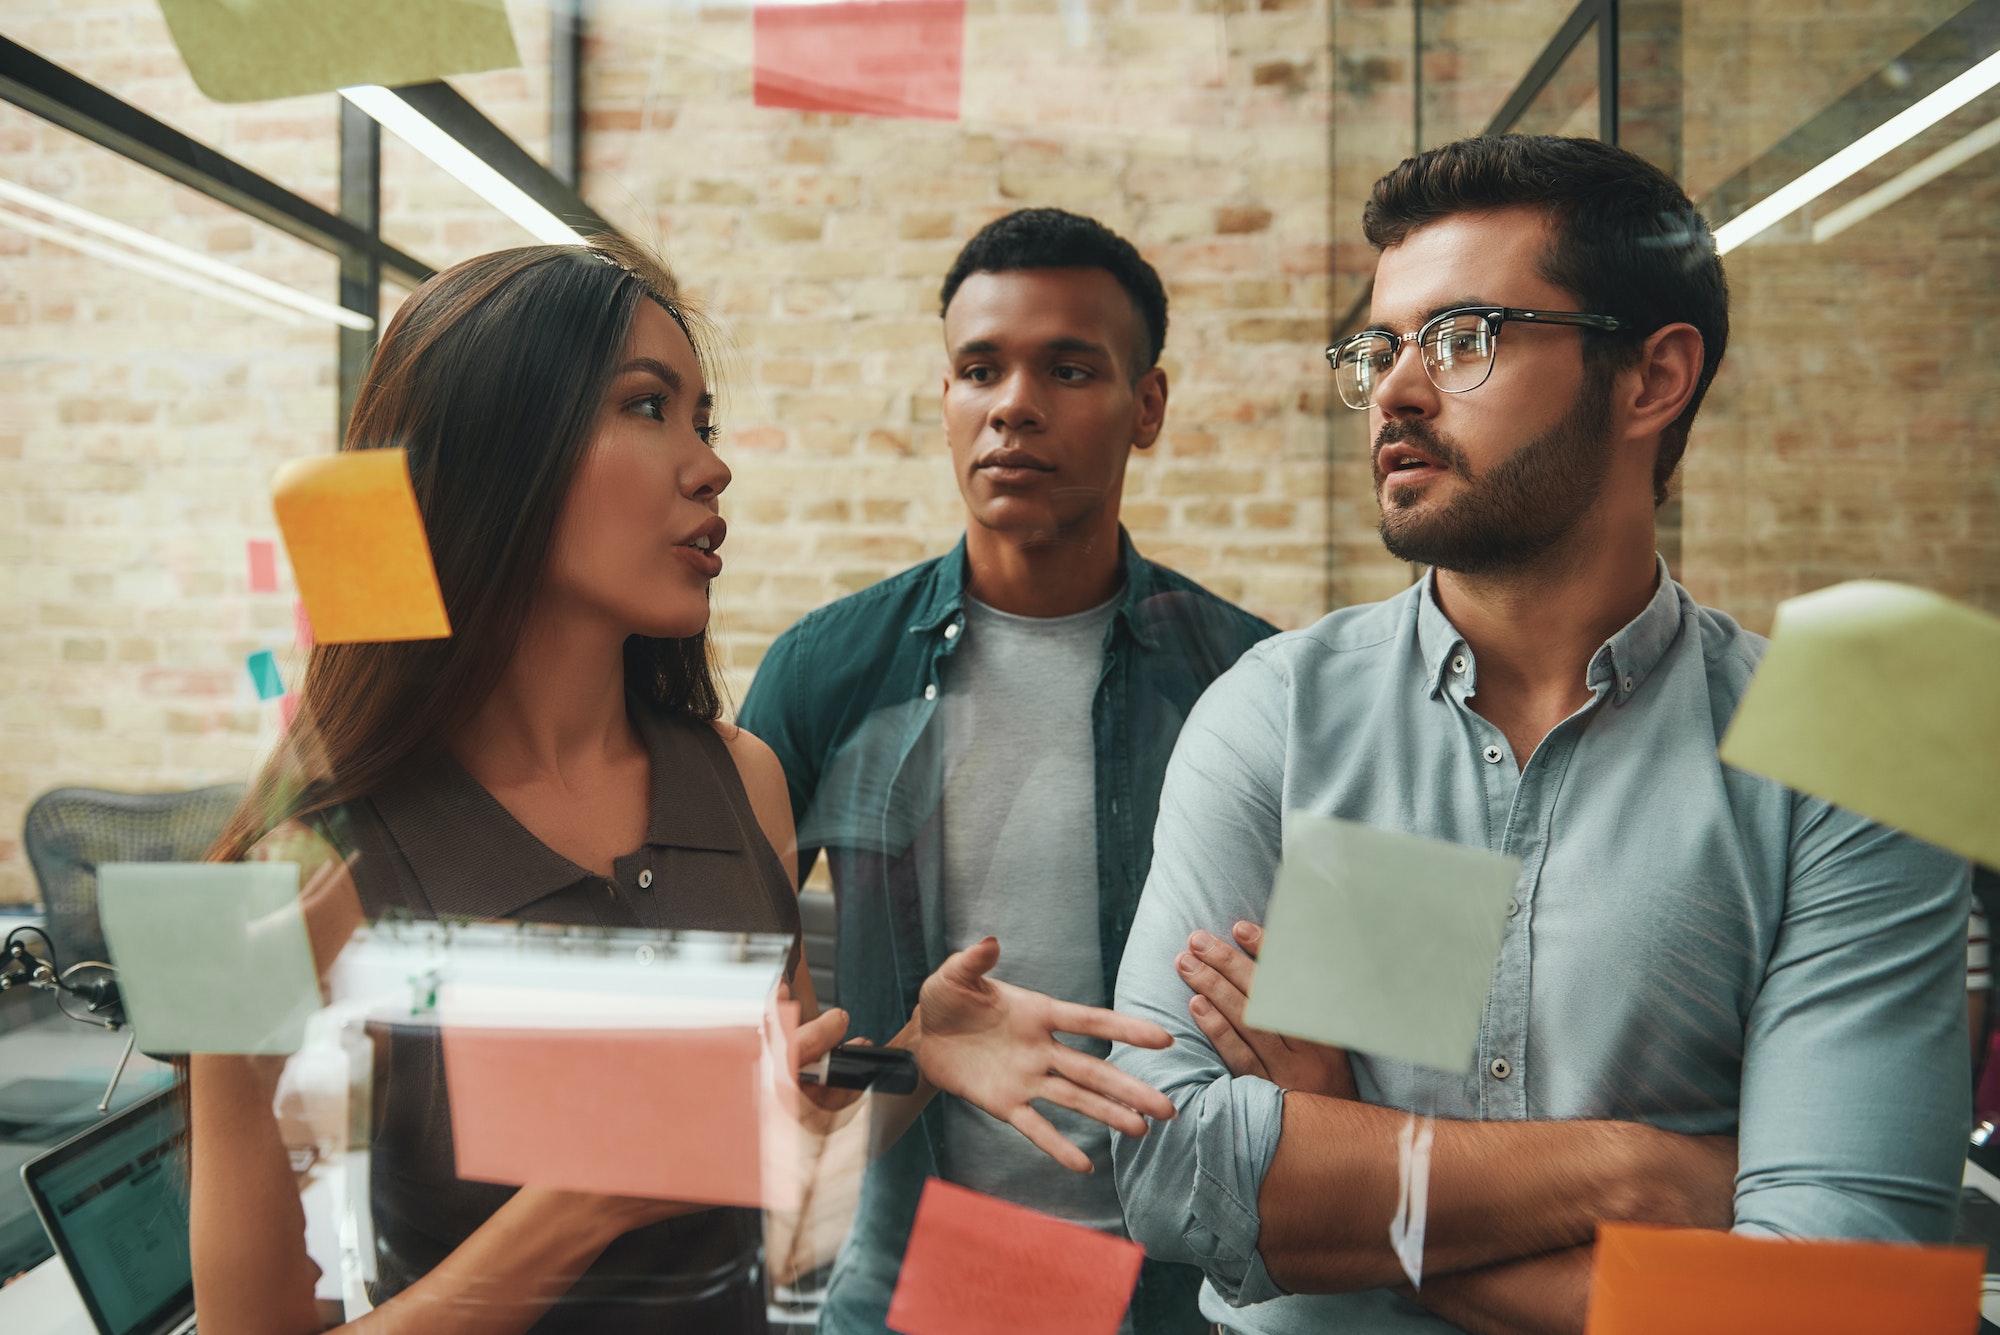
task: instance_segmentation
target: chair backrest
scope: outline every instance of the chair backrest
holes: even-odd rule
[[[62,965],[107,958],[97,912],[96,867],[107,862],[199,861],[221,831],[244,793],[244,784],[227,784],[183,792],[132,794],[80,788],[53,789],[35,800],[25,818],[24,845],[38,882],[48,919],[47,927]]]

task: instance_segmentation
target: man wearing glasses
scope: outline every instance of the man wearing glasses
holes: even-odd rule
[[[1173,1098],[1179,1115],[1144,1138],[1114,1137],[1113,1156],[1130,1232],[1155,1255],[1204,1268],[1203,1313],[1232,1332],[1581,1331],[1596,1224],[1622,1219],[1765,1235],[1948,1240],[1969,1125],[1963,972],[1968,868],[1940,851],[1721,763],[1715,749],[1765,643],[1687,595],[1654,552],[1654,521],[1727,338],[1727,287],[1708,227],[1672,180],[1634,155],[1594,141],[1510,136],[1462,141],[1409,160],[1376,184],[1363,224],[1379,255],[1369,327],[1328,350],[1342,400],[1369,413],[1384,544],[1431,571],[1403,596],[1343,611],[1254,648],[1204,696],[1182,731],[1164,784],[1153,866],[1122,964],[1115,1006],[1175,1034],[1170,1050],[1113,1049],[1116,1063]],[[1523,863],[1470,1070],[1454,1073],[1277,1038],[1241,1022],[1262,920],[1290,812],[1322,814],[1513,854]],[[1435,1117],[1421,1290],[1410,1288],[1389,1239],[1399,1190],[1399,1134],[1411,1113]]]

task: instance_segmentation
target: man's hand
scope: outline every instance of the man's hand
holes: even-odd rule
[[[1012,1126],[1061,1165],[1078,1172],[1093,1172],[1089,1158],[1029,1105],[1038,1098],[1084,1114],[1130,1137],[1146,1134],[1148,1117],[1165,1121],[1176,1114],[1170,1099],[1104,1061],[1059,1042],[1056,1033],[1070,1033],[1154,1049],[1170,1047],[1173,1038],[1160,1026],[1111,1011],[1064,1002],[984,976],[999,962],[999,942],[991,937],[949,957],[921,988],[915,1049],[922,1074],[934,1087],[956,1095]]]
[[[1189,950],[1177,957],[1176,968],[1195,994],[1188,1005],[1192,1017],[1233,1076],[1255,1075],[1288,1090],[1352,1099],[1358,1093],[1345,1050],[1249,1027],[1244,1016],[1263,932],[1259,925],[1239,920],[1232,930],[1240,950],[1199,930],[1189,937]]]

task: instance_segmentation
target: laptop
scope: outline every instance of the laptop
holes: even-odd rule
[[[195,1330],[186,1169],[186,1125],[178,1089],[169,1087],[97,1123],[24,1164],[20,1172],[30,1200],[100,1335],[178,1335]]]

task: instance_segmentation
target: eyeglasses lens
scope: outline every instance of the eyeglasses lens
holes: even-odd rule
[[[1422,347],[1424,362],[1432,382],[1440,391],[1454,393],[1467,391],[1483,384],[1491,370],[1494,347],[1493,331],[1486,319],[1477,315],[1460,315],[1444,321],[1428,333]]]
[[[1382,376],[1387,374],[1394,362],[1394,350],[1388,338],[1373,334],[1357,336],[1340,345],[1333,358],[1336,384],[1343,401],[1351,408],[1364,409],[1370,406],[1376,385]]]

